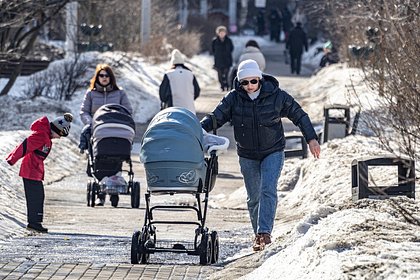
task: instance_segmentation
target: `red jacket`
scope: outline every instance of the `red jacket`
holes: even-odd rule
[[[50,124],[49,120],[44,116],[34,121],[30,128],[32,131],[31,135],[29,136],[8,155],[6,159],[13,166],[19,159],[23,157],[19,175],[24,178],[33,180],[42,181],[44,178],[44,164],[43,162],[48,155],[52,147]]]

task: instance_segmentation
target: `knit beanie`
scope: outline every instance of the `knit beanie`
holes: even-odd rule
[[[327,41],[324,45],[323,48],[328,49],[332,49],[333,46],[331,41]]]
[[[178,49],[174,49],[171,54],[171,63],[172,65],[179,64],[184,64],[184,58],[182,54]]]
[[[248,59],[241,62],[238,67],[237,75],[238,81],[240,81],[245,78],[253,77],[257,77],[262,78],[262,73],[258,66],[257,62],[251,59]]]
[[[62,116],[58,117],[51,122],[50,123],[51,130],[55,132],[59,135],[64,137],[68,136],[70,128],[70,123],[72,122],[73,118],[72,114],[68,113],[66,113]]]
[[[217,27],[215,32],[217,33],[215,34],[218,34],[222,31],[227,32],[227,30],[226,26],[220,25],[222,26],[219,26]]]

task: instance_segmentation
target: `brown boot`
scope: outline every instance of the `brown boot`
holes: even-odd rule
[[[262,243],[263,241],[265,245],[270,244],[272,242],[271,239],[271,235],[268,233],[260,233],[259,236],[260,234],[262,241],[263,239]]]
[[[255,251],[259,251],[264,250],[265,244],[263,239],[261,235],[259,234],[258,233],[255,237],[253,245],[253,250]]]

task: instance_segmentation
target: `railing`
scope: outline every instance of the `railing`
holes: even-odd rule
[[[47,68],[50,62],[51,61],[45,60],[25,60],[23,63],[21,71],[19,75],[24,76],[30,75],[36,72],[43,70]],[[11,60],[13,61],[0,61],[0,77],[3,78],[9,78],[15,69],[19,64],[20,63],[16,60]]]

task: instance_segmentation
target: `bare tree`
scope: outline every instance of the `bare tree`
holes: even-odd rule
[[[369,4],[368,8],[373,11],[378,11],[373,18],[375,28],[373,34],[369,33],[373,28],[367,30],[374,50],[367,60],[362,61],[361,65],[365,71],[368,83],[378,90],[381,97],[382,108],[387,108],[386,114],[377,120],[373,130],[388,150],[396,153],[396,149],[391,143],[398,142],[398,151],[408,155],[412,158],[420,159],[418,151],[420,147],[420,93],[419,82],[420,72],[419,68],[420,62],[419,52],[420,48],[420,32],[419,1],[388,0]],[[389,139],[386,130],[394,131],[395,139]]]
[[[420,19],[419,15],[420,7],[420,2],[416,0],[380,0],[376,1],[354,0],[308,0],[305,6],[308,11],[312,11],[312,15],[319,18],[317,25],[337,43],[341,46],[341,56],[346,56],[353,65],[362,68],[365,74],[367,84],[379,93],[380,97],[379,107],[366,108],[368,116],[364,121],[390,152],[403,153],[414,159],[420,159],[418,151],[420,147],[420,92],[419,87],[420,67],[420,58],[419,54],[420,44]],[[358,53],[347,52],[349,45],[356,45]]]
[[[41,96],[57,100],[70,100],[74,93],[81,87],[86,87],[85,74],[88,67],[93,62],[89,61],[84,61],[80,55],[76,53],[76,54],[67,59],[58,61],[53,64],[47,69],[31,76],[24,91],[25,95],[32,99]]]
[[[63,9],[69,0],[40,0],[36,1],[22,0],[11,0],[7,1],[0,1],[0,60],[8,62],[13,60],[17,64],[6,85],[0,93],[0,96],[5,95],[9,92],[21,71],[23,63],[32,48],[41,28],[56,14]]]
[[[142,44],[140,36],[141,18],[141,1],[119,0],[111,0],[105,1],[93,0],[82,2],[79,10],[80,18],[79,23],[85,23],[97,26],[102,25],[100,34],[96,36],[96,40],[103,42],[113,42],[114,50],[129,51],[135,51],[143,53],[147,57],[152,58],[156,60],[165,59],[172,48],[178,48],[185,54],[189,56],[197,53],[200,49],[200,44],[201,34],[199,30],[193,29],[186,29],[178,24],[178,0],[152,1],[152,9],[151,36],[150,41],[146,44]]]

